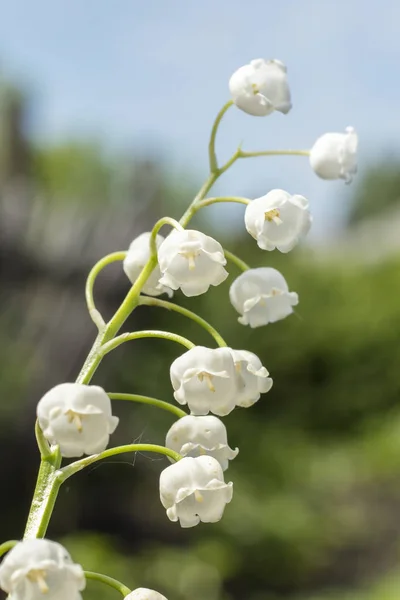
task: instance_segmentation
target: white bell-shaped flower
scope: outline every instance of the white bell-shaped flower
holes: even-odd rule
[[[223,470],[228,469],[229,461],[235,458],[239,452],[238,448],[232,450],[228,444],[226,427],[221,420],[214,416],[198,416],[188,415],[175,422],[169,430],[166,437],[166,446],[184,456],[196,457],[204,455],[209,455],[216,459],[220,464]]]
[[[44,435],[50,443],[59,445],[61,453],[64,457],[77,457],[87,454],[99,453],[107,447],[110,435],[114,432],[118,424],[119,419],[112,415],[110,398],[101,387],[84,385],[76,383],[63,383],[49,390],[40,400],[37,407],[37,416]]]
[[[73,563],[69,554],[64,547],[57,543],[46,539],[28,539],[17,544],[6,556],[0,566],[0,586],[9,596],[10,600],[70,600],[81,600],[82,596],[79,592],[85,588],[85,577],[82,568],[79,564]]]
[[[231,350],[232,356],[235,364],[238,381],[239,390],[236,399],[236,406],[247,408],[251,406],[259,400],[261,394],[269,391],[273,384],[273,380],[269,377],[269,373],[266,368],[262,365],[261,361],[254,353],[244,350]]]
[[[357,170],[357,159],[358,137],[353,127],[347,127],[344,133],[327,133],[318,138],[311,149],[309,160],[312,168],[319,177],[329,180],[338,179],[344,179],[346,183],[350,183]]]
[[[210,456],[200,456],[195,458],[186,457],[163,470],[160,476],[160,498],[168,517],[172,521],[180,521],[180,525],[185,528],[192,527],[201,522],[213,523],[219,521],[222,517],[226,504],[231,501],[233,492],[232,488],[233,484],[224,482],[223,472],[220,463],[214,458]]]
[[[234,280],[229,291],[230,300],[234,308],[242,315],[238,320],[242,324],[254,328],[283,319],[293,312],[293,306],[298,305],[298,295],[294,292],[290,292],[286,280],[280,272],[273,268],[262,267],[247,270]]]
[[[248,64],[238,69],[231,77],[229,83],[229,87],[234,103],[241,109],[247,113],[256,116],[265,116],[276,110],[285,114],[289,112],[292,106],[290,91],[287,81],[287,70],[285,64],[278,60],[255,59]]]
[[[150,232],[145,232],[134,239],[130,245],[128,252],[123,262],[123,270],[133,285],[141,271],[148,261],[150,257]],[[153,296],[157,296],[166,292],[170,297],[174,294],[171,289],[160,284],[159,281],[161,274],[158,264],[152,272],[142,289],[143,293]],[[164,237],[158,234],[156,237],[157,250],[164,240]]]
[[[206,415],[211,412],[219,416],[224,416],[228,414],[235,408],[238,389],[234,362],[230,350],[226,348],[211,349],[201,346],[196,346],[186,352],[175,360],[170,367],[171,382],[174,389],[174,398],[182,405],[187,404],[193,415]]]
[[[125,600],[167,600],[167,598],[158,592],[147,588],[138,588],[125,596]]]
[[[264,196],[254,200],[247,205],[245,213],[245,225],[247,230],[257,241],[258,246],[265,250],[272,250],[276,248],[283,253],[289,252],[310,229],[312,219],[308,207],[308,200],[301,195],[291,195],[284,190],[274,189]]]
[[[180,288],[187,297],[196,296],[207,292],[210,286],[217,286],[225,280],[228,274],[224,267],[226,260],[221,245],[214,239],[198,231],[192,230],[173,230],[164,241],[158,249],[158,260],[162,275],[159,283],[175,290]]]

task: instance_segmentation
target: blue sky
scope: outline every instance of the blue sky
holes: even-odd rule
[[[370,162],[381,157],[388,151],[400,152],[400,38],[398,34],[400,4],[394,0],[367,3],[363,0],[287,0],[280,2],[265,0],[91,0],[0,0],[0,58],[5,74],[24,84],[33,95],[32,131],[37,138],[53,141],[74,137],[95,137],[111,147],[150,148],[166,159],[173,170],[201,182],[207,171],[207,143],[212,120],[229,95],[227,84],[232,71],[255,57],[278,58],[287,63],[294,108],[287,116],[276,114],[263,118],[251,117],[237,110],[229,112],[219,134],[218,150],[226,158],[242,140],[244,149],[308,148],[321,133],[341,130],[352,124],[360,135],[360,175]],[[349,200],[351,190],[341,182],[325,182],[318,179],[303,158],[267,158],[242,161],[227,174],[218,186],[217,193],[251,196],[260,195],[277,186],[309,197],[315,215],[314,232],[315,239],[333,233]]]

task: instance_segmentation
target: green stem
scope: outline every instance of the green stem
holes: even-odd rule
[[[155,406],[166,411],[170,412],[179,418],[187,416],[186,412],[174,405],[167,402],[150,397],[140,395],[124,393],[107,393],[111,400],[123,400],[141,403]]]
[[[120,306],[109,322],[103,325],[104,321],[91,300],[91,290],[89,286],[89,299],[91,315],[99,328],[99,332],[77,378],[77,382],[83,384],[89,384],[104,355],[104,346],[113,339],[134,309],[138,304],[141,290],[157,264],[156,244],[157,224],[152,233],[150,242],[151,256]],[[58,491],[58,480],[55,474],[57,469],[49,461],[49,456],[42,461],[27,523],[26,536],[31,537],[44,535],[46,530]],[[235,157],[229,161],[222,168],[210,173],[208,177],[178,223],[185,228],[196,211],[196,204],[204,199],[219,176],[229,168],[237,158]],[[215,143],[215,138],[218,127],[223,115],[219,113],[216,124],[214,124],[210,139],[210,147]],[[88,286],[93,284],[97,273],[93,273]],[[185,340],[186,347],[194,347],[189,340]],[[117,342],[117,345],[127,340],[126,336],[122,341]],[[58,450],[58,461],[62,462]],[[179,336],[174,336],[176,341]],[[184,338],[179,338],[181,343]]]
[[[143,330],[141,331],[122,334],[102,346],[101,351],[101,355],[102,357],[125,342],[143,338],[160,338],[179,343],[189,349],[193,348],[196,345],[182,336],[170,332],[155,330]]]
[[[174,303],[147,296],[141,296],[139,300],[139,305],[156,306],[177,312],[191,319],[205,329],[215,340],[220,347],[227,346],[226,342],[214,327],[213,327],[206,321],[195,313],[185,308]]]
[[[114,262],[124,260],[126,256],[126,252],[121,251],[112,253],[102,258],[94,265],[89,274],[86,281],[85,292],[86,301],[89,312],[91,318],[100,331],[105,325],[104,319],[96,308],[93,295],[93,290],[96,279],[100,272],[108,265]]]
[[[173,459],[175,462],[181,460],[182,456],[176,452],[163,446],[150,444],[130,444],[108,449],[98,454],[93,455],[74,462],[65,467],[59,471],[59,478],[61,482],[65,482],[71,476],[98,461],[114,456],[125,453],[138,452],[149,452],[158,453]]]
[[[247,158],[269,156],[282,156],[286,155],[295,156],[310,156],[310,150],[277,150],[257,151],[249,152],[240,150],[239,148],[238,153],[238,158]]]
[[[49,445],[45,437],[44,436],[42,429],[40,427],[38,420],[36,420],[35,425],[35,435],[37,443],[41,456],[41,458],[46,458],[50,456],[51,456],[51,450]]]
[[[157,221],[152,230],[150,238],[150,248],[153,255],[157,256],[157,246],[156,241],[157,235],[163,226],[168,225],[180,231],[183,231],[183,228],[179,222],[172,218],[167,216],[162,218],[158,221]]]
[[[238,203],[248,205],[251,201],[250,199],[243,197],[227,196],[225,197],[219,197],[207,198],[201,201],[197,204],[195,208],[194,213],[198,212],[200,209],[216,203]]]
[[[61,462],[61,456],[58,447],[51,455],[41,460],[37,482],[28,518],[24,535],[24,539],[31,538],[40,538],[44,537],[52,514],[61,483],[59,476],[59,469]]]
[[[227,259],[232,262],[240,269],[243,271],[249,270],[251,267],[246,263],[234,254],[228,250],[224,249],[224,254]]]
[[[17,540],[10,540],[0,544],[0,557],[2,556],[13,548],[18,542]]]
[[[84,571],[86,579],[98,581],[111,587],[118,591],[124,597],[131,593],[131,590],[126,586],[117,580],[108,576],[101,574],[89,571]]]
[[[210,138],[208,151],[209,157],[210,172],[214,173],[218,172],[218,164],[215,149],[215,142],[218,129],[221,122],[225,114],[229,108],[233,105],[233,101],[229,100],[222,108],[217,115],[217,116],[212,127]]]

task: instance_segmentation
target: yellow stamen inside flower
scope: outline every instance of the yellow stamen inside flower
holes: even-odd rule
[[[279,218],[280,214],[280,213],[279,209],[273,209],[264,213],[265,217],[265,221],[266,220],[270,222],[274,222],[278,225],[282,224],[282,220]]]
[[[34,569],[28,572],[27,578],[32,582],[37,584],[42,594],[45,594],[49,592],[49,588],[45,580],[46,572],[44,569]]]
[[[236,362],[235,364],[235,368],[236,372],[240,373],[242,368],[241,362]]]
[[[70,423],[74,423],[79,433],[80,432],[82,431],[82,415],[80,415],[71,409],[69,409],[64,413],[67,415],[69,424]]]
[[[212,375],[206,372],[202,372],[197,375],[197,376],[200,382],[204,382],[202,381],[205,380],[209,389],[211,392],[215,392],[215,388],[212,382]]]
[[[178,253],[189,261],[188,262],[189,270],[194,270],[196,266],[195,259],[197,257],[201,254],[198,250],[196,253],[195,251],[183,251]]]
[[[254,83],[251,84],[251,85],[254,95],[258,94],[259,92],[259,90],[256,84]]]
[[[194,494],[196,501],[200,503],[204,501],[204,499],[199,490],[195,490]]]

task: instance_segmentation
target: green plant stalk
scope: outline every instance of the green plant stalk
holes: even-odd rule
[[[214,339],[219,347],[227,346],[227,344],[218,331],[202,318],[195,313],[179,305],[156,298],[145,296],[141,296],[139,300],[139,305],[155,306],[167,309],[168,310],[176,312],[191,319],[205,329]]]
[[[61,455],[57,447],[50,456],[43,457],[40,464],[36,487],[34,493],[32,502],[24,534],[24,539],[31,538],[40,538],[45,536],[61,484],[59,477],[59,469],[61,462]]]
[[[144,267],[119,308],[109,322],[103,326],[98,314],[92,312],[91,317],[95,316],[99,332],[77,378],[77,383],[89,384],[103,357],[103,345],[113,339],[139,302],[139,298],[141,290],[157,264],[157,256],[153,250],[148,261]],[[27,522],[25,537],[40,537],[45,535],[47,527],[59,489],[57,471],[61,463],[61,456],[58,449],[52,455],[53,459],[43,458],[40,465],[37,482]],[[190,205],[184,213],[179,222],[182,227],[186,227],[196,212],[198,203],[205,199],[207,194],[219,177],[233,165],[238,158],[250,157],[252,153],[244,153],[239,147],[228,161],[221,168],[217,166],[215,154],[215,139],[219,125],[230,104],[229,101],[218,114],[214,123],[210,137],[209,152],[211,172]],[[151,246],[154,250],[154,244],[156,232],[152,232]],[[266,153],[253,153],[254,156],[265,156]],[[239,266],[239,259],[230,257]],[[290,151],[294,153],[302,153],[302,151]]]
[[[103,356],[124,343],[138,339],[147,338],[160,338],[179,343],[189,349],[193,348],[195,344],[182,336],[170,332],[155,330],[143,330],[141,331],[122,334],[102,346],[101,350],[102,356]]]
[[[151,405],[169,412],[180,418],[187,416],[187,413],[173,404],[151,397],[134,394],[124,393],[107,393],[111,400],[119,400],[135,402]]]
[[[215,142],[218,129],[221,122],[225,114],[229,108],[233,105],[233,101],[229,100],[222,108],[217,115],[212,128],[210,138],[208,151],[209,155],[209,160],[210,172],[214,173],[218,172],[218,164],[215,149]]]
[[[183,458],[179,453],[163,446],[151,444],[130,444],[107,449],[101,453],[89,456],[72,463],[58,471],[58,480],[62,483],[68,479],[68,478],[94,463],[110,457],[125,453],[140,452],[149,452],[161,454],[170,458],[177,462]]]
[[[89,571],[84,571],[85,577],[87,579],[97,581],[107,585],[118,591],[124,597],[131,593],[131,590],[123,584],[117,580],[108,576],[101,574]]]
[[[224,250],[224,254],[227,259],[235,264],[240,270],[245,271],[250,269],[250,266],[237,256],[231,252],[225,249]]]
[[[10,551],[18,542],[17,540],[10,540],[0,544],[0,557],[1,557],[6,553]]]
[[[89,313],[90,316],[100,331],[105,326],[105,322],[95,305],[93,294],[93,290],[96,279],[100,272],[107,266],[117,261],[122,261],[125,259],[127,252],[122,251],[109,254],[101,259],[94,265],[89,274],[86,281],[85,292],[86,301]]]

